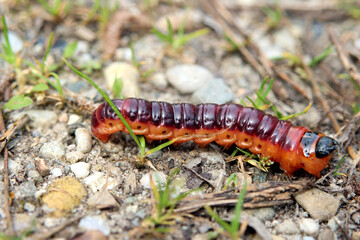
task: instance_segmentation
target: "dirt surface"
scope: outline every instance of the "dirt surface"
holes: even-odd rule
[[[207,239],[228,239],[229,235],[204,207],[209,205],[224,221],[231,221],[242,184],[248,182],[240,223],[239,238],[250,239],[360,239],[360,177],[358,165],[360,157],[360,23],[360,5],[355,1],[276,1],[276,5],[268,1],[155,1],[62,1],[57,9],[51,0],[46,6],[38,1],[12,1],[2,0],[0,6],[0,13],[5,17],[11,42],[17,61],[12,65],[0,58],[0,103],[2,107],[13,95],[31,98],[33,104],[14,111],[4,107],[0,116],[1,142],[0,209],[0,232],[6,240],[14,236],[32,239]],[[310,110],[292,119],[294,125],[303,126],[337,139],[340,146],[319,178],[301,170],[288,177],[276,163],[266,167],[267,172],[258,168],[259,159],[251,160],[242,155],[229,161],[235,147],[228,150],[214,143],[202,148],[191,142],[165,148],[150,155],[143,161],[139,160],[139,148],[129,134],[116,133],[106,145],[91,135],[91,114],[98,105],[104,101],[96,89],[70,69],[63,60],[64,54],[69,62],[92,79],[111,97],[116,97],[112,88],[114,77],[121,77],[123,83],[122,96],[174,103],[185,102],[197,104],[211,97],[210,102],[220,103],[224,101],[251,103],[245,96],[255,99],[263,79],[268,76],[274,78],[272,90],[266,97],[270,104],[261,104],[267,113],[274,114],[268,106],[274,106],[284,115],[299,113],[312,103]],[[154,32],[155,28],[164,33],[168,31],[167,19],[171,22],[176,38],[184,25],[185,33],[202,33],[183,44],[162,42]],[[175,209],[165,208],[159,212],[158,194],[168,178],[172,178],[169,199],[174,199],[182,193],[198,188],[176,204]],[[57,85],[53,73],[58,75],[63,95],[50,84],[47,90],[34,90],[34,86],[46,83],[45,78]],[[190,74],[208,76],[200,86],[191,86],[195,81],[186,79]],[[196,66],[196,70],[179,70],[172,78],[170,71],[178,66]],[[51,32],[54,37],[49,53],[43,62]],[[204,88],[210,78],[217,79],[214,87]],[[76,51],[66,56],[73,42],[77,42]],[[148,150],[163,142],[154,141],[146,146]],[[236,179],[227,187],[229,177],[235,175]],[[322,60],[313,62],[327,51]],[[177,86],[182,77],[186,80]],[[174,169],[180,172],[173,176]],[[136,56],[132,60],[132,49]]]

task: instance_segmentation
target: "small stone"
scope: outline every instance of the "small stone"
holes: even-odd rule
[[[34,212],[35,210],[35,206],[33,204],[26,202],[24,205],[24,210],[28,211],[29,212]]]
[[[183,64],[184,65],[179,65],[171,68],[167,70],[166,75],[168,81],[178,90],[183,94],[187,93],[191,93],[195,91],[213,79],[212,73],[207,69],[201,66],[197,65]]]
[[[360,226],[360,212],[355,212],[355,213],[351,215],[351,219],[355,222],[354,223]]]
[[[51,174],[55,177],[58,177],[62,176],[62,172],[60,168],[55,168],[51,170]]]
[[[302,240],[315,240],[313,237],[309,236],[304,236]]]
[[[42,181],[42,178],[39,172],[35,170],[29,170],[27,173],[28,178],[31,179],[35,180],[37,182]]]
[[[156,73],[152,75],[151,75],[149,79],[149,83],[153,84],[154,86],[155,87],[159,89],[165,89],[167,86],[168,85],[165,74],[161,73]]]
[[[20,51],[23,48],[24,44],[23,40],[15,33],[11,31],[8,32],[8,37],[11,48],[14,53],[16,53]],[[4,43],[5,43],[5,39],[3,33],[1,37],[1,42]]]
[[[76,178],[84,178],[88,176],[90,172],[90,165],[89,163],[81,162],[77,162],[79,163],[75,163],[70,166],[71,167],[71,171],[75,174]]]
[[[79,151],[83,153],[87,153],[91,151],[92,145],[92,137],[90,131],[85,128],[77,128],[75,132],[75,138],[77,149],[77,151]]]
[[[283,222],[277,225],[275,228],[277,234],[283,234],[290,235],[299,234],[300,232],[296,224],[292,221],[287,219]]]
[[[67,122],[68,125],[70,125],[81,122],[81,117],[79,115],[75,114],[71,114],[69,117],[69,118]]]
[[[160,172],[150,172],[152,173],[146,173],[140,180],[140,182],[144,188],[149,189],[151,189],[152,188],[150,182],[150,174],[151,174],[152,181],[157,185],[155,186],[163,186],[165,183],[166,176],[164,173]]]
[[[65,112],[63,112],[63,114],[62,112],[58,118],[59,121],[65,123],[68,121],[68,117],[69,118],[67,113]]]
[[[13,160],[8,160],[8,164],[9,174],[14,174],[18,173],[21,169],[21,165],[15,161]],[[0,165],[1,174],[3,172],[4,164],[4,160],[1,156]]]
[[[62,159],[65,155],[65,148],[63,144],[59,141],[51,141],[53,142],[48,142],[43,144],[43,145],[40,149],[40,155],[45,158],[48,159],[55,160]]]
[[[44,226],[47,228],[53,228],[60,225],[62,221],[62,219],[61,218],[47,217],[46,218],[44,222]]]
[[[72,163],[77,163],[75,162],[83,161],[85,159],[85,155],[81,152],[77,151],[73,151],[75,152],[71,152],[66,155],[66,160]]]
[[[36,168],[39,172],[41,176],[45,177],[46,176],[50,173],[50,171],[49,167],[48,167],[46,162],[45,159],[41,158],[35,158],[35,162]]]
[[[110,228],[106,220],[100,216],[87,216],[83,218],[82,218],[79,223],[79,227],[88,230],[96,230],[101,231],[104,235],[108,236],[110,233]]]
[[[310,214],[310,216],[320,221],[327,221],[335,215],[340,204],[339,200],[331,195],[320,190],[315,188],[310,190],[300,193],[295,196],[295,200]]]
[[[335,238],[334,234],[329,228],[325,228],[325,229],[321,231],[317,239],[318,240],[335,240]]]
[[[298,221],[300,229],[303,233],[312,236],[316,236],[318,234],[319,230],[319,224],[315,221],[313,219],[307,218],[303,218]]]
[[[26,114],[28,115],[31,121],[30,122],[30,126],[34,128],[48,128],[56,124],[57,120],[58,119],[56,114],[54,111],[44,110],[29,110],[27,111],[20,111],[22,112],[12,114],[12,117],[16,120],[20,119],[20,118]]]
[[[122,79],[123,85],[122,92],[121,92],[123,97],[126,98],[139,96],[138,80],[140,77],[140,75],[137,69],[132,65],[128,63],[124,62],[114,62],[105,68],[104,73],[106,84],[107,82],[108,89],[113,89],[113,85],[115,80],[115,78]]]
[[[353,232],[352,235],[351,239],[354,240],[360,240],[360,231],[356,232]]]
[[[270,207],[266,207],[262,208],[250,209],[244,210],[244,213],[246,213],[253,216],[257,218],[263,222],[265,222],[273,219],[275,215],[275,211],[274,208]]]
[[[19,186],[15,189],[17,189],[15,192],[15,197],[18,199],[32,198],[36,196],[35,195],[37,190],[34,183],[34,180],[30,179],[25,182],[24,182]]]
[[[107,185],[107,190],[111,190],[112,189],[119,184],[117,180],[111,177],[107,177],[104,173],[100,172],[94,172],[94,173],[84,179],[85,184],[88,185],[92,192],[96,192],[101,189],[102,189],[105,184]]]
[[[89,198],[88,203],[89,207],[91,207],[99,209],[110,209],[119,208],[119,204],[115,199],[112,194],[108,191],[98,191],[100,192],[96,192],[93,196]]]
[[[103,143],[102,141],[98,140],[98,141],[100,144],[102,148],[103,149],[108,153],[121,153],[123,151],[123,147],[122,145],[118,143],[114,143],[110,141],[106,142],[108,143]]]
[[[192,96],[191,99],[194,104],[207,103],[225,104],[226,103],[231,102],[233,98],[233,94],[231,89],[224,83],[222,79],[213,79],[202,86],[195,91]]]
[[[102,231],[94,230],[90,230],[72,239],[73,240],[106,240],[109,238],[101,232]]]
[[[13,224],[13,229],[14,231],[19,233],[23,232],[31,227],[32,219],[33,221],[32,217],[27,214],[19,213],[14,215]]]

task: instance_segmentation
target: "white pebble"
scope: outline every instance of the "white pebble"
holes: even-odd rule
[[[55,177],[60,177],[62,174],[62,172],[60,168],[55,168],[51,170],[51,174]]]
[[[81,121],[81,117],[79,115],[75,114],[71,114],[69,117],[68,121],[67,122],[68,125],[74,124],[79,122]]]
[[[9,174],[16,174],[19,170],[20,172],[21,167],[20,164],[13,160],[9,160],[8,162]],[[2,158],[0,161],[0,170],[2,174],[4,166],[4,161]]]
[[[79,227],[80,227],[87,230],[97,230],[101,231],[104,235],[108,236],[110,232],[110,230],[109,226],[107,222],[103,217],[99,216],[86,216],[80,220]]]
[[[55,160],[63,158],[65,155],[65,148],[63,144],[59,141],[51,141],[53,142],[48,142],[43,144],[43,145],[40,149],[40,155],[47,159],[50,159]]]
[[[85,159],[85,155],[82,152],[76,151],[72,152],[71,152],[66,155],[66,160],[72,163],[75,163],[81,161]]]
[[[155,186],[161,186],[164,184],[165,184],[166,175],[164,173],[160,172],[151,172],[153,173],[147,173],[140,179],[140,183],[142,184],[144,188],[151,189],[150,178],[150,174],[151,174],[152,181],[157,185]]]
[[[104,185],[107,184],[107,190],[110,190],[114,188],[118,183],[115,179],[111,177],[107,177],[104,173],[100,172],[96,172],[92,174],[84,179],[85,184],[88,185],[92,192],[95,192],[103,188]]]
[[[71,171],[75,174],[76,178],[83,178],[88,176],[90,172],[90,165],[89,163],[81,162],[77,162],[79,163],[75,163],[70,166],[71,167]]]
[[[77,128],[75,132],[75,138],[77,149],[77,151],[79,151],[83,153],[87,153],[91,151],[92,145],[92,137],[90,132],[85,128]]]
[[[27,202],[27,203],[24,204],[24,210],[28,211],[29,212],[34,212],[35,210],[35,206],[32,204]]]
[[[313,219],[307,218],[304,218],[300,219],[298,223],[299,223],[300,230],[305,234],[313,236],[316,236],[318,234],[319,230],[319,224],[315,221]]]

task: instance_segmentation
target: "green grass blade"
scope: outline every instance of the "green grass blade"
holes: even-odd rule
[[[312,60],[309,64],[310,67],[314,67],[316,65],[324,59],[333,52],[333,46],[331,45],[329,45],[324,51],[312,59]]]
[[[208,205],[205,205],[204,207],[208,214],[223,228],[229,233],[231,233],[232,229],[230,225],[222,219],[221,218],[218,214],[213,211]]]
[[[131,128],[124,118],[120,112],[108,96],[92,79],[85,74],[81,72],[73,66],[65,59],[63,59],[68,66],[78,75],[88,81],[91,85],[97,89],[97,90],[104,98],[109,104],[122,122],[123,123],[138,146],[140,148],[141,156],[144,156],[145,154],[145,150],[140,143],[139,139],[137,137],[133,132]]]
[[[63,91],[60,81],[59,77],[56,73],[52,72],[50,75],[54,77],[56,81],[56,89],[61,96],[63,97]]]
[[[66,46],[63,53],[63,58],[65,58],[65,59],[73,57],[74,54],[77,48],[78,42],[76,41],[74,41],[70,43],[66,45]]]
[[[288,120],[296,117],[305,113],[311,108],[312,104],[311,101],[308,106],[302,111],[298,113],[288,115],[280,118],[282,120]]]
[[[43,60],[41,66],[41,70],[44,75],[45,72],[45,63],[47,59],[49,53],[53,42],[53,37],[54,33],[52,32],[50,35],[48,43],[45,54],[43,58]]]
[[[149,155],[158,151],[164,148],[169,146],[170,145],[171,145],[178,140],[178,138],[174,138],[176,139],[173,139],[164,143],[153,148],[146,152],[146,155]]]
[[[170,43],[170,37],[167,35],[159,31],[158,29],[154,28],[150,31],[154,34],[160,39],[158,40],[165,42]]]
[[[238,232],[240,224],[240,216],[242,209],[242,207],[246,193],[247,183],[245,182],[241,191],[239,195],[237,204],[236,204],[234,216],[231,221],[231,226],[232,232]]]
[[[195,38],[205,35],[209,32],[209,30],[208,28],[204,28],[184,35],[182,37],[178,37],[176,41],[174,43],[175,46],[173,47],[180,47],[182,46],[189,41]]]
[[[173,45],[174,39],[174,34],[173,30],[172,25],[169,19],[167,17],[166,21],[167,19],[168,30],[168,34],[169,42],[172,46]]]

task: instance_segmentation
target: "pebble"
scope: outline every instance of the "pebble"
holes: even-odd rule
[[[86,153],[90,152],[92,147],[92,137],[90,131],[85,128],[77,128],[75,132],[75,139],[77,148],[76,148],[78,152]]]
[[[300,193],[295,196],[295,200],[309,213],[311,217],[320,221],[326,221],[333,217],[336,213],[340,203],[338,199],[329,194],[318,189],[314,189],[316,188]]]
[[[28,181],[22,183],[21,185],[16,188],[15,194],[15,198],[19,199],[30,198],[34,197],[36,193],[37,190],[35,184],[34,185],[34,180],[30,179],[26,180]]]
[[[81,161],[85,159],[85,154],[79,151],[73,151],[75,152],[71,152],[66,155],[66,160],[72,163],[75,163]]]
[[[79,223],[79,227],[80,227],[87,230],[97,230],[101,231],[104,235],[108,236],[110,233],[110,228],[106,220],[100,216],[87,216],[83,218],[82,218]]]
[[[44,222],[44,226],[47,228],[52,228],[60,225],[63,220],[61,218],[47,217]]]
[[[46,161],[42,158],[35,158],[36,169],[39,171],[40,175],[44,177],[48,175],[50,172],[50,170],[48,166],[47,165]]]
[[[218,152],[214,151],[203,151],[205,152],[200,152],[200,157],[205,159],[211,164],[221,164],[221,166],[224,162],[224,160],[223,158]]]
[[[198,89],[192,94],[191,99],[194,104],[207,103],[211,103],[222,104],[226,103],[231,102],[233,98],[233,94],[231,89],[224,83],[222,79],[214,79],[206,83]]]
[[[283,234],[290,235],[299,234],[300,232],[297,226],[292,220],[286,219],[281,223],[276,226],[275,229],[278,235],[279,234]]]
[[[336,222],[340,222],[338,218],[337,220],[337,217],[335,217],[331,218],[328,222],[327,225],[331,230],[335,232],[339,227],[338,223]]]
[[[128,63],[124,62],[114,62],[105,68],[104,73],[106,83],[108,87],[108,89],[113,89],[113,85],[115,80],[115,78],[121,78],[123,82],[122,95],[124,98],[135,97],[139,96],[139,93],[138,80],[140,77],[140,75],[137,69],[132,65]]]
[[[75,163],[70,166],[71,167],[71,171],[75,174],[76,178],[84,178],[88,176],[90,172],[90,165],[89,163],[81,162],[77,162],[79,163]]]
[[[65,155],[65,148],[63,144],[59,141],[55,140],[57,141],[55,141],[44,143],[40,149],[40,155],[45,158],[48,159],[55,160],[62,159]]]
[[[151,83],[156,88],[163,90],[167,87],[168,84],[166,78],[165,74],[161,73],[155,73],[149,77],[149,83]]]
[[[55,177],[59,177],[62,176],[62,170],[59,168],[55,168],[51,170],[51,174]]]
[[[335,240],[335,238],[334,233],[330,230],[332,229],[326,228],[325,229],[321,231],[318,237],[318,240]]]
[[[150,174],[153,181],[156,185],[157,186],[161,185],[162,187],[165,183],[166,176],[164,173],[160,172],[150,172],[152,173],[148,173],[144,174],[140,180],[140,182],[144,188],[149,189],[151,189],[152,188],[150,182]]]
[[[106,176],[104,173],[100,172],[94,172],[94,173],[84,179],[85,184],[88,185],[92,192],[96,192],[101,189],[106,183],[107,185],[107,190],[111,190],[112,189],[119,184],[117,180],[111,177]]]
[[[23,232],[31,227],[32,219],[33,221],[32,217],[27,214],[21,213],[16,213],[18,214],[14,214],[13,221],[13,230],[18,233],[22,233]]]
[[[97,192],[87,200],[89,201],[87,202],[89,207],[100,209],[112,209],[116,208],[116,209],[120,207],[119,203],[116,201],[112,194],[108,191],[101,191]]]
[[[178,65],[167,70],[166,75],[167,79],[179,92],[184,94],[188,93],[192,93],[213,79],[212,73],[207,69],[201,66],[197,65],[184,64],[182,65]]]
[[[69,125],[73,124],[78,123],[81,121],[81,117],[79,115],[75,114],[71,114],[68,119],[67,124]]]
[[[13,160],[8,160],[8,164],[9,174],[12,175],[10,174],[15,174],[21,170],[21,165],[15,161]],[[0,167],[1,173],[3,172],[4,164],[4,162],[3,157],[0,161]]]
[[[15,113],[11,116],[16,120],[20,119],[20,118],[26,114],[28,115],[31,121],[30,122],[30,126],[34,128],[48,128],[54,125],[57,121],[57,116],[55,112],[54,111],[44,110],[26,110],[28,111],[23,111],[16,113]]]
[[[39,172],[35,170],[29,170],[27,173],[28,178],[31,179],[35,180],[37,182],[42,181],[42,178]]]
[[[28,202],[27,201],[24,205],[24,210],[25,210],[29,212],[34,212],[35,210],[35,206],[32,204]]]
[[[20,51],[23,48],[24,44],[23,40],[15,33],[11,31],[8,32],[8,37],[11,48],[14,53],[16,53]],[[1,42],[4,43],[5,43],[5,39],[3,34],[1,37]]]
[[[298,221],[298,222],[300,230],[305,234],[312,236],[316,236],[318,234],[319,230],[319,224],[315,221],[313,219],[307,218],[303,218]]]
[[[67,113],[65,112],[64,112],[60,114],[58,120],[61,122],[66,123],[68,121],[68,117],[69,118]]]
[[[352,237],[351,239],[354,240],[360,240],[360,231],[356,232],[353,232]]]
[[[243,211],[243,212],[253,216],[259,219],[260,221],[265,222],[271,220],[273,220],[275,215],[275,211],[274,208],[270,207],[263,207],[265,208],[248,209]]]

